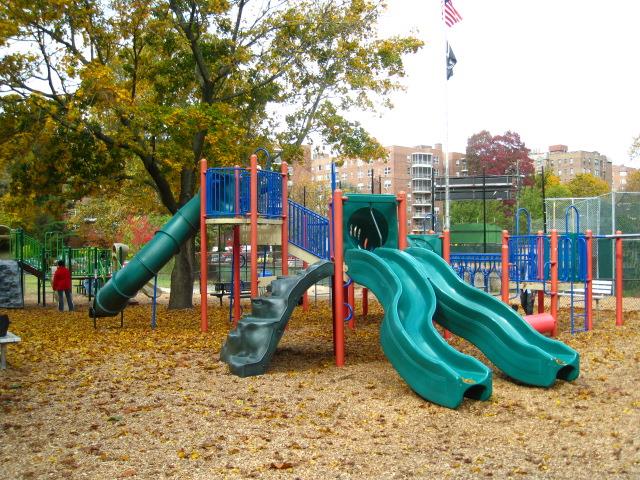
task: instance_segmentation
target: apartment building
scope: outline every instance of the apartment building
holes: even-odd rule
[[[433,211],[437,214],[438,208],[433,206],[432,197],[432,175],[441,176],[445,173],[444,155],[441,143],[433,145],[419,145],[412,147],[395,145],[386,147],[389,157],[368,162],[358,159],[346,159],[336,165],[336,181],[345,190],[367,193],[398,194],[401,190],[407,193],[407,222],[409,231],[421,232],[426,219]],[[308,164],[294,166],[291,178],[293,185],[302,179],[329,184],[331,180],[331,165],[337,159],[321,148],[310,149],[310,156]],[[463,176],[468,173],[464,154],[452,151],[449,155],[449,168],[451,176]]]
[[[627,180],[629,176],[634,172],[638,171],[640,169],[622,165],[612,165],[612,191],[622,191],[626,190]]]
[[[567,145],[551,145],[546,155],[546,168],[551,171],[560,178],[561,182],[567,182],[574,178],[577,174],[589,173],[604,180],[610,185],[612,185],[612,163],[606,156],[597,152],[590,152],[581,150],[575,151],[568,151]],[[536,163],[536,170],[538,170],[538,162]],[[542,165],[541,157],[539,164]]]

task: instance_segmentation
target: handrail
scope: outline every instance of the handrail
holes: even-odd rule
[[[289,213],[288,217],[289,237],[289,242],[298,247],[322,259],[329,259],[329,220],[321,215],[289,199],[288,201]]]
[[[218,167],[206,169],[206,215],[210,218],[245,216],[249,214],[250,208],[250,171],[244,168],[236,167]],[[271,219],[282,217],[282,173],[269,170],[258,170],[257,182],[258,186],[258,213],[260,217]]]

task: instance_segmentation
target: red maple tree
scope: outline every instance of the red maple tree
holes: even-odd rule
[[[489,131],[484,130],[471,136],[468,140],[466,152],[467,167],[470,175],[482,175],[484,169],[486,175],[523,174],[523,185],[529,185],[533,183],[534,165],[529,156],[529,150],[516,132],[508,131],[501,135],[492,136]]]

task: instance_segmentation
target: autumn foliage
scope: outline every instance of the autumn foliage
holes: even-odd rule
[[[485,130],[471,136],[468,140],[466,155],[467,164],[470,175],[482,175],[483,169],[487,175],[519,174],[524,176],[523,184],[527,185],[532,183],[532,176],[534,172],[533,162],[529,157],[529,150],[516,132],[508,131],[501,135],[492,136],[490,132]]]

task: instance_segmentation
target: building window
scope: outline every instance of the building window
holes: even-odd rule
[[[358,171],[357,176],[358,179],[360,179],[364,177],[364,173],[362,171]]]
[[[385,180],[384,183],[384,188],[390,188],[392,184],[392,181],[390,180]]]
[[[384,175],[387,176],[391,173],[391,167],[388,166],[384,168]]]

